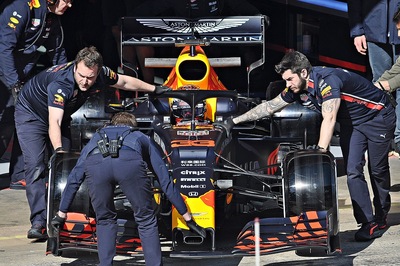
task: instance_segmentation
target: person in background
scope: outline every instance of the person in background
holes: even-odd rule
[[[400,54],[400,40],[396,23],[393,22],[393,19],[400,6],[400,0],[373,0],[369,1],[357,0],[347,0],[350,30],[350,35],[354,40],[354,44],[358,52],[363,55],[368,55],[369,62],[372,72],[372,82],[376,82],[381,77],[385,71],[390,69]],[[393,154],[393,150],[398,154],[400,151],[400,106],[395,107],[397,116],[395,133],[391,150],[389,155]],[[396,93],[396,102],[400,104],[400,93]],[[397,87],[392,89],[396,91]]]
[[[68,62],[63,45],[63,32],[59,17],[64,14],[65,11],[72,6],[72,0],[16,0],[3,3],[5,5],[3,10],[0,15],[0,131],[0,135],[4,137],[9,129],[14,127],[14,104],[15,98],[25,82],[34,74],[36,65],[42,55],[46,54],[51,64],[60,64]],[[24,183],[23,160],[21,152],[16,134],[14,134],[13,150],[12,152],[9,173],[11,177],[11,188],[21,188]],[[1,148],[5,150],[7,146]]]
[[[387,215],[391,206],[391,198],[389,192],[391,184],[388,158],[388,154],[393,136],[396,118],[394,108],[387,94],[365,78],[355,73],[342,69],[317,66],[313,67],[305,55],[295,50],[287,53],[275,68],[276,72],[281,75],[287,86],[278,96],[271,100],[262,103],[240,116],[214,124],[225,129],[228,134],[234,125],[243,122],[256,120],[273,114],[293,102],[298,102],[305,107],[315,111],[322,115],[319,138],[316,148],[323,151],[328,150],[337,120],[340,125],[340,144],[343,155],[347,178],[347,182],[356,222],[362,226],[355,234],[356,241],[367,241],[381,236],[387,226]],[[368,157],[368,166],[373,194],[373,208],[371,202],[370,195],[364,173],[364,167],[366,162],[365,153]]]
[[[400,57],[398,57],[396,61],[392,67],[384,72],[381,76],[374,84],[379,88],[388,91],[391,93],[396,93],[397,89],[400,88]],[[395,144],[395,151],[400,154],[400,134],[396,133],[399,129],[398,130],[397,126],[400,122],[399,121],[400,117],[397,117],[396,126],[395,136],[394,140]],[[400,32],[400,7],[395,14],[393,18],[396,27]],[[400,107],[398,104],[396,107],[396,114],[400,113],[399,109]]]
[[[114,191],[117,183],[131,204],[134,212],[134,218],[138,225],[138,230],[143,249],[146,265],[153,266],[162,265],[162,259],[157,220],[153,207],[153,196],[150,179],[147,175],[147,164],[151,167],[158,178],[163,191],[171,202],[182,216],[188,227],[194,232],[205,238],[207,232],[193,220],[177,188],[174,184],[159,152],[149,137],[134,128],[138,126],[134,115],[126,112],[120,112],[113,116],[109,125],[97,131],[82,151],[76,165],[68,176],[67,183],[62,195],[58,212],[51,222],[53,226],[60,228],[67,216],[67,211],[73,200],[75,195],[86,176],[89,193],[94,211],[96,215],[96,228],[99,260],[101,265],[106,266],[111,265],[116,252],[117,224],[117,217],[114,202]],[[117,140],[121,143],[116,150],[106,148],[98,143],[107,138],[111,144],[113,140]]]
[[[15,109],[15,123],[21,149],[23,154],[26,183],[26,193],[30,209],[30,219],[32,226],[27,234],[28,238],[46,238],[46,182],[43,172],[45,168],[44,158],[47,140],[49,139],[54,151],[68,150],[70,146],[70,133],[68,129],[72,114],[80,108],[91,95],[99,92],[107,86],[130,91],[141,91],[151,93],[160,94],[171,89],[163,86],[156,86],[126,75],[120,75],[103,65],[103,58],[94,46],[84,48],[78,52],[75,61],[53,66],[37,74],[26,82],[18,97]]]

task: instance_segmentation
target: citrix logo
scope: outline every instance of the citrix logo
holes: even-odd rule
[[[201,175],[205,175],[205,171],[203,170],[199,171],[201,170],[194,171],[188,170],[184,170],[180,172],[183,175],[195,175],[199,176]]]

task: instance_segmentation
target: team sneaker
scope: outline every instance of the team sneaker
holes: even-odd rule
[[[375,221],[378,225],[379,230],[383,230],[387,228],[387,216],[383,216],[385,217],[375,217]]]
[[[11,182],[10,185],[10,189],[21,190],[27,189],[26,188],[26,183],[25,179],[21,179],[16,182]]]
[[[47,235],[46,228],[40,225],[36,224],[32,226],[31,229],[28,230],[27,237],[29,239],[46,239],[47,237]]]
[[[383,231],[379,229],[379,225],[375,222],[368,222],[370,223],[366,223],[362,224],[361,228],[356,232],[355,236],[355,240],[358,241],[367,241],[371,240],[375,238],[381,237],[383,233]]]

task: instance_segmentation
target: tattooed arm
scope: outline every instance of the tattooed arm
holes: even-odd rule
[[[318,145],[319,146],[325,149],[327,149],[332,138],[336,121],[337,114],[340,104],[340,98],[334,98],[336,99],[331,99],[326,101],[322,103],[322,115],[323,119],[321,125],[320,132],[320,136],[319,140]]]
[[[253,108],[244,114],[233,119],[234,124],[236,124],[248,121],[252,121],[257,120],[264,117],[269,116],[278,111],[290,104],[286,102],[282,99],[282,98],[280,94],[278,96],[273,99],[269,101],[264,102]]]

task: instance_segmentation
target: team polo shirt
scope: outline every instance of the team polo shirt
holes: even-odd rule
[[[322,102],[340,97],[341,101],[337,116],[337,121],[342,124],[354,125],[358,125],[373,118],[380,110],[389,106],[390,102],[386,94],[375,86],[372,82],[357,74],[343,69],[316,66],[312,68],[306,90],[299,93],[295,93],[287,88],[280,93],[284,101],[290,103],[297,101],[305,107],[321,113]]]
[[[41,46],[46,47],[46,54],[54,65],[68,62],[65,51],[62,45],[63,41],[63,36],[61,24],[59,16],[48,11],[46,0],[13,0],[6,6],[0,16],[0,72],[3,76],[7,86],[11,87],[18,81],[25,81],[35,66],[41,54],[38,50]]]
[[[118,80],[118,75],[108,67],[104,66],[100,72],[94,85],[88,90],[84,92],[80,90],[75,81],[74,76],[74,62],[70,62],[65,64],[53,66],[41,72],[28,81],[22,89],[18,98],[18,104],[34,115],[38,119],[48,125],[48,106],[63,109],[64,111],[64,118],[67,115],[71,115],[81,107],[90,96],[100,91],[107,86],[116,84]],[[74,91],[76,92],[74,96]]]

